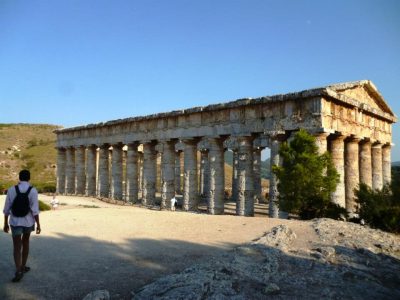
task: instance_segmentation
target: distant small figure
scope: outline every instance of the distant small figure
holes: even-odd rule
[[[174,196],[171,200],[171,211],[175,211],[175,205],[176,207],[177,200]]]
[[[53,199],[51,201],[52,210],[56,210],[58,207],[59,202],[57,198],[56,199],[56,195],[53,195]]]

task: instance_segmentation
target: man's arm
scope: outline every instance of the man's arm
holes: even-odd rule
[[[5,202],[3,211],[4,215],[4,222],[3,231],[7,233],[9,232],[9,224],[8,222],[11,209],[11,198],[10,196],[11,192],[11,188],[9,188],[7,192],[7,194]]]
[[[41,232],[40,222],[39,219],[39,215],[35,215],[34,217],[36,222],[36,234],[40,234]]]
[[[9,215],[4,214],[4,225],[3,229],[5,233],[8,233],[9,231],[9,226],[8,221]]]
[[[36,224],[36,233],[39,234],[40,234],[41,230],[39,218],[39,206],[38,193],[36,189],[34,187],[31,191],[30,196],[30,198],[29,198],[31,202],[30,205],[32,214],[34,217]]]

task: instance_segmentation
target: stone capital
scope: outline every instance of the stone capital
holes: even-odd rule
[[[100,144],[99,147],[101,149],[109,149],[110,148],[110,144],[106,143],[102,144]]]

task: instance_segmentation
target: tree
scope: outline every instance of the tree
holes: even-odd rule
[[[400,169],[392,168],[392,180],[391,184],[387,184],[381,189],[374,190],[364,184],[360,184],[359,188],[355,191],[356,196],[356,200],[359,204],[358,212],[360,219],[364,219],[365,223],[374,228],[378,228],[386,231],[400,233]]]
[[[311,219],[317,217],[328,217],[336,219],[346,215],[346,210],[338,205],[331,202],[331,194],[334,192],[339,181],[339,176],[333,164],[329,153],[319,154],[315,139],[312,135],[301,129],[290,143],[285,142],[281,146],[279,153],[283,162],[281,166],[274,166],[273,171],[276,175],[279,181],[278,185],[279,197],[279,206],[281,210],[299,215],[301,219]]]

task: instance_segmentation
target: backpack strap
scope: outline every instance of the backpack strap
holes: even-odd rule
[[[17,195],[22,193],[20,191],[18,185],[15,185],[15,188]],[[24,193],[28,195],[30,192],[32,188],[32,186],[29,186],[28,190]]]
[[[28,196],[32,188],[32,186],[29,186],[29,187],[28,189],[26,193]]]

